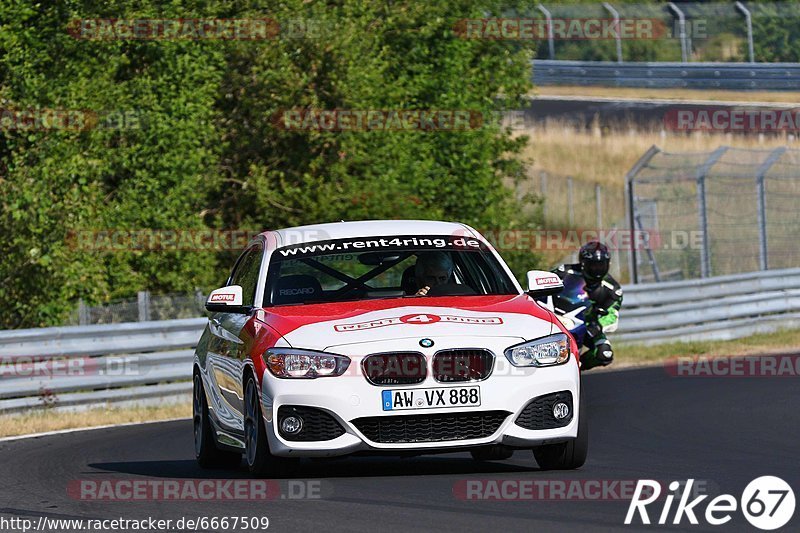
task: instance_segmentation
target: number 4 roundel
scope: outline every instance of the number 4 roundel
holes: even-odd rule
[[[412,314],[400,317],[400,321],[404,323],[411,324],[428,324],[437,322],[442,319],[438,315],[428,314]]]

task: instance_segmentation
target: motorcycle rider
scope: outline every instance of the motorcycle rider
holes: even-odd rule
[[[610,254],[607,246],[597,241],[589,241],[581,247],[578,255],[579,263],[562,265],[554,271],[567,286],[569,277],[577,278],[583,283],[587,307],[583,314],[586,331],[582,344],[589,350],[581,356],[581,369],[587,369],[597,366],[607,366],[613,361],[613,351],[610,343],[605,334],[616,330],[623,297],[621,285],[609,275]]]

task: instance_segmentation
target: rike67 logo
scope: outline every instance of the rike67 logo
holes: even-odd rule
[[[687,480],[685,484],[677,481],[671,482],[656,523],[662,525],[669,523],[676,525],[681,524],[684,518],[691,524],[695,525],[699,524],[698,516],[705,519],[706,523],[717,526],[726,524],[732,520],[738,508],[752,526],[762,530],[775,530],[787,524],[792,518],[795,508],[795,496],[791,486],[782,479],[774,476],[762,476],[751,481],[745,488],[739,500],[729,494],[718,495],[705,503],[705,511],[701,512],[702,505],[709,495],[698,495],[691,500],[694,479]],[[639,480],[624,522],[627,526],[634,523],[637,515],[642,524],[651,524],[651,519],[647,507],[661,498],[661,484],[653,480]],[[677,506],[672,510],[674,499],[678,499]],[[685,487],[679,492],[680,487]]]

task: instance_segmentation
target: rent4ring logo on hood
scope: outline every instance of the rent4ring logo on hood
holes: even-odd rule
[[[663,500],[663,505],[656,523],[660,525],[666,525],[672,510],[673,500],[679,499],[671,524],[678,525],[686,518],[691,525],[699,525],[698,514],[709,524],[716,526],[723,525],[731,521],[738,507],[750,525],[762,530],[774,530],[786,525],[792,518],[795,508],[795,495],[790,485],[782,479],[774,476],[762,476],[751,481],[745,488],[739,500],[729,494],[721,494],[708,501],[703,514],[697,508],[709,495],[700,495],[690,500],[694,479],[688,479],[685,483],[674,481],[669,484],[669,492]],[[639,480],[624,521],[626,525],[632,524],[637,513],[642,524],[649,525],[651,521],[647,507],[661,497],[661,484],[654,480]],[[678,492],[683,485],[683,490]]]
[[[407,324],[420,325],[435,323],[439,322],[478,325],[496,325],[503,324],[502,318],[498,317],[472,317],[452,315],[437,315],[426,313],[420,314],[412,314],[399,317],[391,317],[356,323],[334,325],[334,330],[338,332],[352,331],[370,329],[393,325]]]

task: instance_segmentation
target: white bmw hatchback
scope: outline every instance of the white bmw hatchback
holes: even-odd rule
[[[240,255],[225,286],[210,293],[206,306],[211,315],[196,351],[194,366],[194,429],[196,457],[202,466],[214,467],[238,464],[243,454],[252,473],[267,476],[286,469],[293,458],[338,456],[358,453],[419,454],[469,450],[477,460],[509,458],[515,449],[530,449],[543,469],[573,469],[584,464],[589,439],[575,341],[552,313],[533,299],[560,291],[560,278],[546,271],[529,271],[524,291],[493,247],[475,230],[463,224],[425,221],[367,221],[324,224],[263,232]]]

